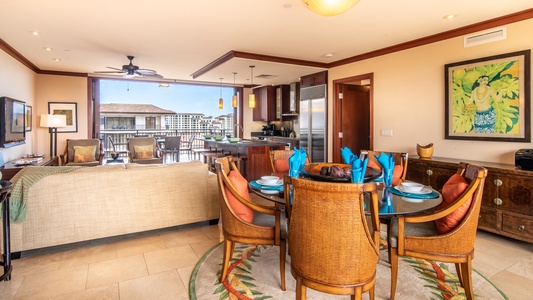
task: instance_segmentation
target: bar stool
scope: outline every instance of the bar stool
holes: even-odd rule
[[[206,163],[206,158],[205,158],[204,154],[206,153],[210,153],[217,152],[216,150],[203,148],[201,149],[193,149],[193,159],[196,160],[196,159],[200,160],[201,156],[204,156],[203,160],[201,161],[204,163]]]
[[[208,170],[214,172],[215,172],[215,161],[217,158],[227,156],[226,154],[215,152],[207,152],[203,154],[205,162],[208,166]]]

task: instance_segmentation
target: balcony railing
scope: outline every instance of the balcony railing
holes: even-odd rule
[[[109,153],[113,151],[113,148],[109,140],[111,138],[115,146],[115,150],[127,150],[127,142],[129,138],[136,137],[153,137],[157,139],[163,138],[167,136],[181,136],[182,141],[189,141],[192,135],[196,136],[193,142],[192,149],[198,149],[203,148],[204,145],[202,141],[196,139],[201,138],[205,135],[209,134],[216,135],[224,135],[229,134],[232,138],[234,134],[232,130],[218,129],[210,129],[194,130],[188,129],[166,130],[165,129],[159,130],[136,130],[114,129],[108,129],[100,131],[100,135],[106,155],[106,157],[110,157]]]

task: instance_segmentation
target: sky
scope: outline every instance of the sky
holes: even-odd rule
[[[101,103],[151,104],[164,109],[171,110],[177,113],[202,113],[206,115],[215,117],[228,114],[233,112],[231,105],[231,99],[233,95],[233,88],[229,87],[222,87],[222,97],[224,100],[224,109],[218,109],[218,99],[220,98],[221,88],[197,85],[172,84],[167,88],[159,88],[157,82],[144,82],[113,80],[102,79],[100,85],[100,99]]]

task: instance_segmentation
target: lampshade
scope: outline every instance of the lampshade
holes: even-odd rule
[[[59,115],[43,114],[45,115],[41,115],[41,119],[40,124],[41,127],[53,128],[66,127],[66,115]]]
[[[345,12],[357,4],[361,0],[302,0],[308,9],[320,15],[327,16],[333,16],[341,14]]]
[[[251,93],[249,96],[249,107],[251,108],[255,108],[256,105],[255,94]]]
[[[249,107],[251,108],[255,108],[256,105],[255,94],[253,94],[253,89],[252,91],[252,92],[249,96]],[[253,68],[256,66],[250,66],[251,72],[251,87],[253,88]]]
[[[238,104],[238,100],[237,95],[234,95],[232,98],[232,106],[233,108],[237,108]]]
[[[219,98],[218,108],[221,109],[223,109],[223,98]]]

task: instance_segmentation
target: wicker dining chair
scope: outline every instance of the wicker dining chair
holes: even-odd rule
[[[222,228],[224,239],[224,249],[222,269],[220,280],[222,282],[228,277],[228,267],[234,251],[235,243],[253,244],[262,245],[272,245],[280,247],[280,271],[281,289],[285,291],[285,266],[287,229],[284,211],[273,207],[264,206],[252,202],[248,190],[248,182],[242,176],[233,160],[234,158],[229,156],[219,158],[215,161],[218,184],[219,188],[222,224]]]
[[[273,173],[280,178],[282,178],[286,175],[288,174],[289,168],[288,160],[292,155],[294,151],[295,150],[271,150],[270,153],[270,159],[272,170]]]
[[[307,287],[326,293],[344,295],[352,295],[352,299],[362,299],[362,294],[369,291],[370,299],[374,299],[374,291],[376,276],[376,269],[379,258],[379,242],[378,203],[376,187],[375,183],[360,184],[325,182],[287,177],[283,178],[287,184],[291,184],[293,197],[292,210],[289,226],[289,244],[291,267],[291,272],[296,281],[296,299],[306,299]],[[368,225],[364,210],[364,199],[366,192],[370,198],[371,224]]]
[[[485,179],[488,171],[482,167],[460,163],[457,171],[442,189],[444,203],[436,210],[430,214],[409,216],[410,215],[402,215],[392,218],[391,225],[392,229],[388,239],[391,268],[391,292],[390,299],[394,299],[396,287],[398,268],[398,256],[404,256],[444,262],[454,263],[459,280],[465,291],[467,300],[474,299],[472,283],[472,260],[474,256],[474,245]],[[451,221],[457,225],[451,227],[443,222]]]
[[[401,184],[401,182],[405,181],[407,171],[408,161],[408,153],[404,152],[377,151],[371,150],[361,150],[360,157],[368,157],[369,161],[369,166],[377,167],[381,169],[381,167],[377,160],[375,156],[379,156],[383,153],[391,153],[395,161],[395,167],[393,177],[393,185],[397,185]]]

